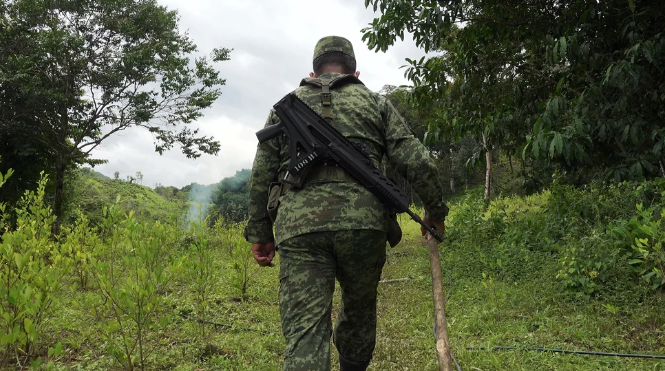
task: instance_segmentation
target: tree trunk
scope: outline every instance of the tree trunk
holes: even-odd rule
[[[56,181],[55,194],[53,204],[53,209],[56,219],[52,228],[52,236],[56,238],[59,234],[62,221],[62,216],[63,212],[62,208],[63,204],[64,184],[65,171],[68,163],[71,159],[68,154],[70,150],[67,139],[69,135],[69,123],[68,108],[65,102],[60,107],[59,127],[58,136],[57,152],[58,159],[56,163]],[[67,74],[65,75],[64,96],[69,99],[75,90],[73,76],[72,78],[69,62],[69,55],[67,54],[65,58],[67,62]]]
[[[56,166],[56,182],[54,199],[53,208],[56,219],[54,223],[52,228],[52,232],[53,236],[59,236],[63,210],[64,181],[66,165],[64,161],[59,160]]]
[[[455,179],[456,178],[452,177],[450,179],[450,189],[452,193],[455,193]]]
[[[663,177],[665,178],[665,167],[662,159],[659,159],[659,163],[662,176]]]
[[[492,157],[491,151],[487,150],[489,151],[486,151],[486,170],[485,191],[484,196],[485,202],[489,202],[490,201],[491,193],[491,183],[492,171],[492,167],[491,163]]]
[[[510,169],[511,174],[512,174],[514,170],[513,165],[512,158],[512,154],[509,153],[508,156],[509,163]]]
[[[486,203],[489,203],[491,195],[491,187],[492,169],[491,165],[492,157],[492,152],[490,146],[488,145],[486,136],[483,134],[482,138],[486,153],[486,171],[485,188],[484,199]]]

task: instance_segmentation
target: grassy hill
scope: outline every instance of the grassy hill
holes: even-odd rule
[[[98,224],[103,218],[102,214],[103,208],[117,203],[126,212],[132,210],[140,220],[166,220],[178,216],[183,217],[188,209],[187,194],[174,187],[169,193],[165,192],[160,193],[149,187],[119,179],[112,179],[89,169],[79,169],[77,173],[73,176],[69,187],[68,187],[66,220],[73,221],[79,210],[85,214],[93,224]]]

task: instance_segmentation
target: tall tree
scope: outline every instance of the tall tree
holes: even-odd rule
[[[217,187],[212,193],[212,203],[211,208],[228,221],[237,222],[241,222],[247,218],[249,207],[249,185],[251,173],[251,169],[243,169],[236,172],[235,176],[225,178],[219,183]]]
[[[429,128],[437,128],[439,117],[437,111],[440,107],[441,101],[434,101],[428,106],[424,105],[413,99],[414,95],[414,89],[410,87],[385,85],[380,93],[385,95],[409,125],[418,139],[425,143],[433,157],[437,160],[441,170],[442,180],[449,183],[451,193],[455,193],[457,181],[462,179],[467,185],[470,175],[469,162],[474,165],[479,151],[472,136],[465,136],[457,141],[453,138],[444,138],[440,136],[440,132],[433,130],[429,132]],[[389,175],[395,178],[403,188],[409,189],[411,198],[415,196],[405,180],[389,169],[386,169]]]
[[[33,102],[39,101],[38,110],[26,118],[16,118],[16,122],[33,124],[39,141],[53,156],[55,179],[54,212],[60,216],[66,168],[74,161],[83,161],[94,164],[100,161],[90,159],[91,152],[106,139],[123,130],[133,127],[144,127],[155,136],[155,150],[160,154],[178,144],[187,157],[195,158],[204,153],[217,154],[220,144],[211,137],[199,136],[198,131],[178,124],[189,124],[202,116],[202,110],[210,106],[221,94],[220,88],[225,82],[210,63],[228,60],[230,49],[215,49],[210,57],[190,58],[197,48],[187,35],[179,32],[177,13],[157,4],[155,0],[80,0],[74,1],[10,0],[3,3],[1,16],[3,25],[0,35],[1,54],[13,56],[4,59],[0,74],[0,85],[10,80],[20,95]]]
[[[412,32],[417,45],[435,56],[409,61],[407,75],[414,85],[414,94],[420,103],[434,107],[432,101],[439,105],[439,123],[429,130],[445,138],[460,138],[468,133],[476,136],[484,143],[487,165],[491,164],[491,149],[501,149],[509,155],[518,154],[536,160],[544,159],[566,168],[602,167],[619,179],[665,174],[662,168],[665,134],[662,123],[665,116],[662,103],[665,99],[665,34],[661,31],[665,18],[665,3],[661,1],[635,0],[554,0],[534,1],[512,0],[420,0],[409,2],[397,0],[366,0],[365,4],[382,13],[364,31],[364,39],[371,48],[384,51],[406,32]]]

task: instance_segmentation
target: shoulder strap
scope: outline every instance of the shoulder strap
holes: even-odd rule
[[[339,87],[348,84],[356,84],[365,85],[358,78],[351,74],[344,74],[338,76],[331,80],[328,80],[331,88]],[[300,86],[309,85],[321,87],[323,79],[317,78],[309,78],[303,78],[300,83]]]
[[[329,121],[333,119],[332,115],[331,106],[331,99],[330,86],[331,81],[323,80],[321,82],[321,102],[323,107],[322,114],[325,120]]]
[[[332,80],[328,80],[317,78],[305,78],[301,81],[300,86],[309,85],[315,86],[321,88],[321,102],[323,107],[322,112],[323,118],[329,121],[332,120],[331,101],[331,96],[330,89],[348,84],[359,84],[364,85],[355,75],[345,74],[336,77]]]

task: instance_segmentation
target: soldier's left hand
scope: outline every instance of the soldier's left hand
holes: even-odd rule
[[[275,246],[274,242],[268,242],[266,243],[256,243],[252,244],[252,250],[254,258],[258,265],[266,267],[272,267],[275,265],[272,263],[275,253]]]
[[[423,222],[429,226],[433,228],[439,233],[442,235],[445,233],[445,222],[443,221],[430,221],[427,217],[423,216]],[[421,234],[425,237],[428,232],[422,225],[421,227]]]

